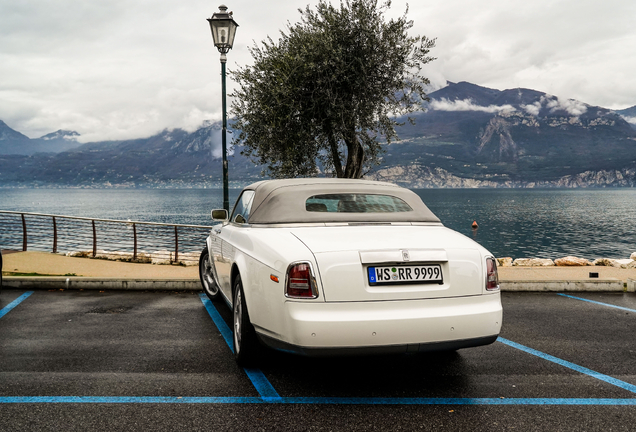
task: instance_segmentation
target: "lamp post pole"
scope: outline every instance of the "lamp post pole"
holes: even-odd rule
[[[221,54],[222,95],[222,142],[223,164],[223,208],[229,212],[229,182],[227,152],[227,118],[226,95],[226,65],[227,59],[226,55],[232,48],[236,31],[238,25],[233,19],[232,12],[227,12],[227,7],[224,5],[219,5],[219,12],[214,13],[212,17],[208,19],[214,43]]]
[[[223,208],[229,212],[229,176],[228,171],[227,148],[227,120],[226,97],[226,61],[227,59],[225,54],[221,54],[221,64],[222,86],[222,142],[223,164]]]

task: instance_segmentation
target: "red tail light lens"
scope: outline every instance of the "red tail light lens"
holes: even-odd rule
[[[316,298],[318,297],[314,279],[310,264],[308,263],[293,263],[288,269],[286,281],[286,285],[285,296],[292,298]]]
[[[497,267],[496,260],[492,257],[488,257],[486,260],[486,267],[487,271],[486,280],[486,290],[491,291],[498,290],[499,288]]]

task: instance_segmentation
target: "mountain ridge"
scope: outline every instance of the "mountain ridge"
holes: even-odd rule
[[[83,145],[76,140],[80,135],[77,131],[59,130],[45,135],[39,138],[32,139],[21,133],[9,127],[4,121],[0,120],[0,155],[32,155],[38,153],[57,153],[71,149]]]
[[[397,129],[399,140],[386,145],[381,165],[368,174],[366,178],[383,179],[409,187],[636,187],[636,131],[627,120],[636,106],[625,110],[615,111],[529,89],[496,90],[465,82],[453,83],[431,94],[425,111],[414,115],[416,125],[407,124]],[[220,124],[208,122],[192,133],[179,129],[165,130],[148,138],[78,144],[78,132],[60,130],[40,138],[40,142],[66,142],[76,146],[54,154],[32,153],[28,155],[3,154],[0,140],[0,186],[121,187],[220,187],[221,176],[220,143]],[[230,158],[230,181],[237,187],[259,180],[262,169],[240,154],[240,146]],[[3,121],[0,125],[0,136],[7,127]]]

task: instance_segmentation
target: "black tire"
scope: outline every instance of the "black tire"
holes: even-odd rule
[[[209,254],[207,246],[203,248],[200,256],[199,265],[199,275],[203,290],[210,300],[215,301],[220,297],[220,292],[219,287],[214,278],[212,271],[212,264],[210,263]]]
[[[258,342],[254,328],[250,321],[241,280],[240,276],[237,276],[234,285],[233,318],[233,343],[235,359],[240,366],[251,366],[255,364],[258,353]]]

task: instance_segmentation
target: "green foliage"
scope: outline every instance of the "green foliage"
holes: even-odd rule
[[[242,132],[234,142],[243,146],[242,153],[252,158],[253,162],[266,166],[272,177],[315,176],[319,162],[327,173],[338,177],[359,178],[371,167],[378,164],[381,151],[380,140],[390,142],[397,137],[394,116],[408,114],[421,109],[421,101],[427,100],[424,88],[429,81],[420,75],[421,67],[434,59],[427,55],[436,42],[423,36],[410,37],[407,31],[413,26],[406,16],[408,10],[398,19],[385,20],[383,15],[390,7],[390,0],[378,6],[378,0],[344,0],[338,9],[322,0],[313,11],[308,7],[301,11],[301,22],[289,26],[276,43],[270,38],[250,48],[255,64],[231,73],[239,88],[233,93],[232,110],[237,119],[233,126]]]

